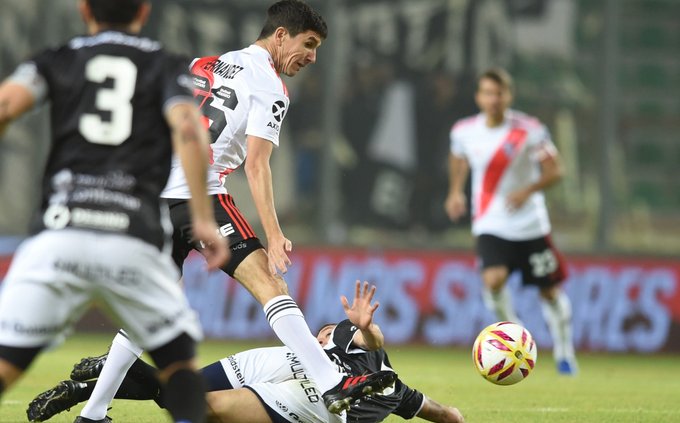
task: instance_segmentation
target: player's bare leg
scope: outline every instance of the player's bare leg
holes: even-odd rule
[[[270,423],[272,421],[264,407],[254,392],[248,389],[241,388],[233,390],[210,392],[206,394],[208,405],[208,423],[232,422],[249,423]]]

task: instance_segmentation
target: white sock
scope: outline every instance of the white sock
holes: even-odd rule
[[[111,403],[127,372],[135,361],[144,351],[125,336],[125,332],[121,330],[114,338],[103,368],[90,398],[81,412],[80,416],[93,420],[103,420],[107,413],[109,404]]]
[[[554,345],[553,353],[555,360],[569,359],[573,359],[575,356],[572,338],[572,327],[571,323],[572,313],[570,301],[568,297],[564,292],[560,290],[556,299],[552,301],[541,299],[541,305],[543,314],[551,334]]]
[[[501,289],[495,292],[486,287],[482,288],[482,295],[485,306],[490,310],[494,312],[497,318],[501,321],[508,321],[523,325],[523,324],[515,312],[513,307],[511,297],[506,285],[501,288]]]
[[[264,305],[264,311],[270,325],[281,341],[295,353],[302,363],[309,376],[314,380],[317,386],[322,393],[332,388],[340,382],[342,376],[320,346],[317,340],[312,334],[299,307],[290,296],[282,295],[272,299]]]

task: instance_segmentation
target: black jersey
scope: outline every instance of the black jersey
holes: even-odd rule
[[[380,394],[364,398],[353,404],[347,414],[347,423],[371,423],[383,421],[389,414],[395,414],[406,419],[411,419],[417,414],[423,403],[423,394],[409,387],[398,378],[393,389],[389,388]],[[350,375],[359,375],[392,369],[387,353],[382,348],[375,351],[367,351],[352,345],[353,337],[358,329],[348,320],[343,320],[334,329],[330,341],[324,348],[330,359]]]
[[[115,31],[105,31],[92,36],[76,37],[62,47],[43,51],[22,66],[34,69],[36,79],[47,88],[42,99],[51,101],[51,147],[43,179],[43,195],[40,211],[32,225],[32,232],[69,227],[126,234],[138,237],[159,247],[167,240],[167,207],[160,203],[159,196],[168,179],[172,153],[170,131],[165,118],[165,109],[177,101],[191,101],[190,79],[187,75],[188,60],[166,53],[159,43],[150,39]]]

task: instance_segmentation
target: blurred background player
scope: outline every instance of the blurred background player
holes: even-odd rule
[[[229,356],[202,369],[208,383],[208,402],[210,406],[210,422],[230,421],[266,423],[280,421],[297,422],[295,418],[312,422],[378,422],[394,414],[406,419],[417,417],[439,423],[463,423],[463,416],[457,408],[440,404],[397,379],[394,386],[385,390],[382,394],[363,399],[351,407],[347,413],[340,416],[329,413],[318,399],[319,394],[313,381],[309,380],[297,356],[288,347],[269,347],[248,350]],[[345,296],[341,297],[347,319],[337,324],[324,324],[317,336],[318,342],[335,362],[354,376],[392,367],[384,347],[384,337],[378,325],[372,321],[379,304],[371,302],[377,288],[357,282],[351,307]],[[44,420],[85,400],[92,390],[97,380],[81,381],[67,380],[37,396],[29,406],[29,410],[50,410],[39,420]],[[115,398],[122,399],[152,399],[161,405],[160,388],[154,377],[155,369],[139,359],[127,375]],[[62,391],[69,391],[67,396],[53,395]]]
[[[295,76],[302,68],[316,61],[316,51],[327,36],[327,27],[322,17],[306,3],[296,0],[282,0],[270,6],[258,40],[247,48],[217,56],[196,59],[191,66],[195,87],[194,93],[200,102],[203,115],[212,137],[210,165],[208,172],[208,192],[211,196],[221,235],[227,239],[231,249],[231,261],[221,269],[240,282],[260,303],[271,326],[279,338],[298,355],[321,390],[329,407],[338,412],[363,393],[364,387],[371,386],[370,390],[379,390],[380,384],[389,381],[390,376],[383,373],[371,376],[365,382],[342,389],[342,377],[317,344],[298,306],[289,295],[286,283],[278,272],[285,273],[291,263],[287,254],[292,250],[292,243],[282,233],[274,204],[272,175],[269,162],[273,150],[279,143],[279,134],[289,103],[287,88],[279,75]],[[121,333],[114,339],[98,384],[90,399],[81,412],[81,416],[96,420],[102,419],[126,372],[143,351]],[[189,220],[188,200],[191,196],[182,168],[175,161],[167,186],[161,196],[169,200],[173,227],[173,258],[180,268],[191,249],[201,249],[194,239]],[[243,164],[251,193],[267,238],[266,251],[224,185],[226,176]],[[95,360],[91,366],[102,364]]]
[[[208,135],[201,125],[200,114],[192,98],[184,60],[168,55],[157,41],[137,36],[150,14],[150,4],[143,0],[81,0],[79,8],[90,35],[74,38],[59,48],[43,51],[24,63],[0,86],[0,134],[12,120],[38,105],[51,100],[52,150],[44,171],[42,203],[32,225],[32,236],[20,246],[5,281],[0,302],[0,392],[10,387],[27,368],[41,350],[53,342],[78,319],[92,301],[101,301],[124,326],[132,339],[147,348],[160,369],[159,376],[171,416],[178,422],[202,422],[205,417],[204,386],[194,364],[195,342],[202,336],[198,320],[176,282],[178,275],[170,256],[170,225],[167,203],[158,198],[169,176],[173,146],[181,160],[192,194],[192,227],[194,236],[204,242],[209,268],[221,267],[229,257],[225,241],[216,235],[217,228],[206,192],[206,176]]]
[[[445,203],[445,209],[450,219],[456,221],[466,213],[466,198],[464,190],[468,174],[472,171],[472,232],[476,239],[476,247],[484,285],[483,296],[486,306],[495,313],[498,319],[521,323],[513,308],[506,282],[510,273],[518,269],[521,273],[523,285],[538,285],[541,298],[542,310],[554,342],[554,355],[559,373],[573,374],[577,371],[572,338],[570,301],[559,285],[566,277],[566,269],[562,256],[555,248],[550,237],[551,227],[542,190],[561,180],[562,172],[559,155],[545,126],[535,118],[509,108],[512,100],[512,79],[504,69],[490,69],[480,75],[475,99],[481,113],[458,121],[451,130],[450,177],[449,193]]]

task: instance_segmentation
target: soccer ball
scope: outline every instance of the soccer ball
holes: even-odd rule
[[[518,383],[527,377],[534,368],[537,358],[537,347],[531,335],[527,329],[515,323],[505,321],[495,323],[482,330],[475,340],[472,352],[473,360],[478,371],[486,380],[498,385],[510,385]]]

